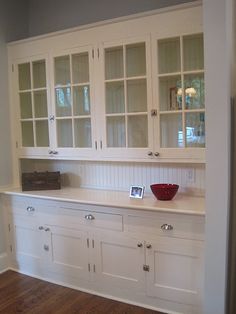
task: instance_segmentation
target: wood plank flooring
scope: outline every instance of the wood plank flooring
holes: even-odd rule
[[[53,284],[11,271],[8,271],[0,275],[0,314],[15,314],[19,313],[36,314],[165,314],[159,312],[142,308],[111,300],[57,285]]]

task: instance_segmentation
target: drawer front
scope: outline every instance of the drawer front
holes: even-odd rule
[[[199,216],[182,215],[182,214],[177,215],[175,214],[165,214],[157,213],[156,215],[150,216],[146,215],[144,216],[138,215],[134,215],[130,214],[127,218],[127,223],[125,226],[128,232],[142,233],[153,234],[160,236],[167,236],[179,238],[194,239],[204,240],[204,218]]]

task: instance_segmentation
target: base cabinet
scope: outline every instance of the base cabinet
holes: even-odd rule
[[[64,202],[32,199],[12,196],[5,199],[8,222],[8,236],[11,267],[24,273],[44,279],[113,298],[123,299],[125,301],[156,309],[166,313],[201,314],[203,275],[203,242],[204,217],[183,216],[174,214],[153,212],[111,208],[100,206],[68,203]],[[158,226],[163,224],[163,221],[170,223],[173,229],[162,231]],[[188,221],[193,225],[195,220],[195,228],[189,228]],[[140,221],[145,222],[144,227],[140,229]],[[182,227],[179,221],[184,222]],[[131,211],[134,216],[129,216]]]

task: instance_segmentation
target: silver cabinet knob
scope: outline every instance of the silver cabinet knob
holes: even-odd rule
[[[44,230],[44,227],[43,226],[39,226],[38,229],[40,230]]]
[[[147,244],[146,247],[147,249],[151,249],[152,247],[152,245],[151,244]]]
[[[154,153],[155,157],[157,157],[161,154],[158,152],[156,152]]]
[[[161,227],[161,229],[165,231],[168,230],[173,230],[173,226],[169,224],[163,224]]]
[[[50,115],[49,119],[50,121],[54,121],[55,120],[55,116],[54,115]]]
[[[140,241],[138,244],[137,242],[137,247],[141,248],[143,245]]]
[[[153,152],[150,151],[146,154],[149,156],[153,156]]]
[[[51,231],[50,230],[50,228],[46,227],[44,230],[47,232]]]
[[[52,153],[53,155],[57,155],[58,153],[58,151],[53,151]]]
[[[25,209],[29,212],[34,212],[35,210],[35,208],[31,206],[29,206]]]
[[[47,152],[51,155],[54,153],[52,152],[54,151],[50,150]]]
[[[44,247],[43,247],[45,251],[49,251],[49,246],[48,245],[44,245]]]
[[[93,215],[89,214],[90,215],[86,215],[85,218],[87,220],[94,220],[95,218]]]

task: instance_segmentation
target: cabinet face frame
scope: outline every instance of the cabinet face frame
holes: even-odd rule
[[[204,68],[201,70],[184,71],[183,66],[183,39],[185,36],[198,35],[203,34],[201,29],[199,26],[199,30],[197,30],[186,32],[176,32],[166,31],[166,34],[152,34],[152,60],[153,64],[152,69],[153,97],[155,105],[156,103],[157,113],[156,122],[154,125],[154,150],[159,152],[161,154],[158,156],[159,160],[175,160],[191,162],[201,162],[205,160],[205,148],[197,147],[175,147],[171,148],[167,147],[161,147],[161,126],[160,119],[161,113],[160,94],[159,96],[160,90],[159,78],[166,77],[174,77],[179,76],[183,85],[184,82],[184,75],[199,74],[204,74]],[[158,64],[158,41],[161,40],[172,39],[176,38],[180,39],[180,70],[177,72],[173,72],[162,74],[159,73]],[[186,112],[190,113],[201,112],[205,113],[205,108],[197,110],[186,110],[183,106],[185,106],[185,101],[182,101],[182,110],[174,111],[174,115],[176,113],[181,114],[182,120],[182,126],[186,126]],[[185,129],[182,128],[183,140],[185,144]]]
[[[51,122],[49,118],[52,113],[50,103],[51,96],[50,93],[50,88],[49,81],[50,83],[49,62],[49,58],[48,54],[41,54],[33,56],[26,58],[16,59],[12,65],[12,70],[11,74],[13,83],[11,89],[12,87],[13,102],[14,106],[13,107],[15,122],[15,134],[19,152],[19,157],[28,156],[43,156],[48,155],[48,152],[52,146],[52,134],[53,132]],[[33,79],[32,66],[33,62],[45,60],[46,76],[46,85],[44,89],[46,90],[47,102],[47,109],[48,113],[46,117],[42,119],[33,117],[29,119],[21,119],[20,106],[20,93],[18,77],[19,73],[18,69],[19,65],[29,63],[30,65],[30,74],[31,84],[33,84]],[[36,134],[35,121],[40,121],[42,120],[48,122],[49,147],[40,147],[36,146]],[[33,121],[33,130],[34,146],[30,147],[24,147],[22,142],[23,142],[21,127],[21,121]],[[34,89],[32,85],[29,90],[25,90],[31,94],[31,106],[34,107],[33,92],[39,90],[39,91],[43,89]]]

